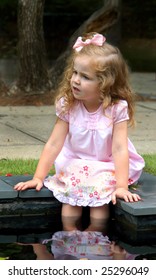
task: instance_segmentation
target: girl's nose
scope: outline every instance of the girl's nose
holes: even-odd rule
[[[78,75],[77,74],[74,78],[74,82],[77,84],[80,84],[80,79]]]

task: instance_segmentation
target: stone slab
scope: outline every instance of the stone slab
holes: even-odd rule
[[[116,240],[121,241],[130,245],[135,246],[156,246],[156,216],[134,216],[127,213],[121,210],[120,211],[115,217],[114,222],[114,226],[110,228],[112,229],[110,230],[111,238],[112,240]]]
[[[142,200],[138,202],[128,203],[122,200],[118,199],[117,206],[117,207],[130,214],[135,216],[139,216],[156,215],[156,176],[146,173],[142,173],[142,174],[138,182],[138,184],[136,192],[141,196]],[[26,181],[32,178],[32,175],[18,175],[9,177],[4,176],[0,176],[0,198],[12,198],[17,197],[17,193],[14,189],[13,191],[13,186],[17,183],[21,181]],[[49,189],[43,187],[38,193],[35,189],[25,190],[27,191],[18,192],[18,197],[21,198],[44,198],[48,197],[49,198],[53,197],[53,196],[52,192],[48,190]],[[6,190],[5,188],[6,185]]]
[[[0,179],[0,199],[13,199],[18,197],[18,191],[13,190],[12,186],[11,186],[7,183],[3,181]]]
[[[117,206],[130,214],[134,215],[135,216],[154,215],[156,215],[156,176],[146,173],[142,173],[142,174],[138,182],[138,186],[136,192],[137,193],[141,196],[142,200],[138,202],[128,203],[122,200],[118,199]]]
[[[3,198],[12,198],[11,195],[13,196],[15,192],[16,194],[16,198],[17,196],[20,198],[48,198],[53,197],[53,196],[52,192],[47,189],[48,188],[43,187],[39,192],[34,189],[24,190],[26,191],[20,191],[18,192],[13,189],[14,185],[18,183],[23,181],[24,182],[28,180],[32,179],[33,176],[31,175],[18,175],[14,176],[1,176],[1,181],[2,182],[10,187],[10,197],[7,196],[7,190],[6,193],[2,183],[3,190],[2,188],[3,194]],[[0,182],[0,198],[2,197],[1,194],[1,184]]]
[[[39,203],[39,205],[36,209],[36,213],[39,213],[33,215],[33,209],[29,211],[25,210],[21,209],[21,211],[18,211],[19,215],[15,215],[11,210],[10,213],[10,217],[9,215],[5,216],[5,215],[1,216],[0,214],[0,234],[3,235],[15,235],[26,234],[24,235],[35,233],[41,233],[49,231],[56,231],[61,230],[62,225],[61,220],[61,207],[57,205],[56,205],[55,209],[51,203],[51,206],[49,201],[49,210],[47,204],[46,206],[46,210],[43,204],[42,210]],[[23,213],[26,211],[27,213],[28,214]]]
[[[149,215],[156,215],[156,198],[154,197],[149,197],[143,200],[138,202],[128,203],[122,200],[118,200],[117,205],[117,207],[119,207],[123,209],[125,211],[131,214],[136,216]]]
[[[153,234],[154,231],[154,233],[155,239],[156,237],[156,215],[141,215],[139,216],[133,215],[129,213],[118,207],[116,207],[115,212],[115,216],[114,216],[116,223],[116,228],[118,228],[118,224],[120,225],[119,228],[120,231],[122,227],[122,231],[126,231],[127,232],[123,234],[126,236],[127,234],[129,239],[130,238],[129,233],[129,231],[134,231],[136,235],[136,231],[137,229],[139,235],[142,232],[150,234],[149,233],[149,232]],[[122,234],[123,232],[119,233]]]
[[[26,191],[19,192],[19,197],[22,198],[53,198],[53,193],[49,190],[47,188],[43,187],[40,191],[36,191],[35,189],[26,190]]]
[[[19,182],[24,181],[26,181],[32,179],[33,175],[15,175],[11,176],[1,176],[0,179],[7,183],[8,184],[12,186],[13,186]]]

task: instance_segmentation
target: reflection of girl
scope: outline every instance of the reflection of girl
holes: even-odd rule
[[[73,231],[60,231],[55,233],[52,237],[51,249],[53,256],[54,254],[54,259],[73,259],[77,260],[81,259],[96,260],[110,260],[114,259],[119,260],[134,258],[134,256],[129,254],[122,248],[120,246],[109,240],[108,236],[104,236],[101,232],[91,231],[82,231],[77,230]],[[43,243],[44,244],[51,240],[45,240]]]

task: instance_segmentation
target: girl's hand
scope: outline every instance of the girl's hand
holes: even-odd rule
[[[112,242],[110,248],[113,255],[113,259],[116,260],[122,260],[126,259],[126,253],[125,249],[118,245],[113,241]]]
[[[112,203],[115,204],[116,204],[116,199],[118,198],[123,199],[127,202],[136,202],[141,200],[140,196],[138,194],[132,193],[126,189],[124,188],[117,188],[112,194]]]
[[[18,191],[22,191],[30,188],[36,188],[37,191],[40,191],[43,186],[43,184],[42,180],[41,180],[38,178],[34,178],[34,179],[24,182],[17,183],[14,187],[14,189]]]

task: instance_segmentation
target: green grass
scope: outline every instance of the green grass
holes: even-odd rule
[[[0,176],[9,174],[12,175],[24,175],[26,174],[33,175],[37,166],[38,160],[30,159],[25,160],[23,159],[1,159],[0,162]],[[156,175],[156,154],[151,155],[149,154],[146,154],[142,155],[145,161],[145,166],[144,171],[154,175]],[[54,168],[53,166],[50,172],[52,174],[54,174]]]
[[[36,169],[38,162],[38,160],[32,159],[1,159],[0,162],[0,176],[5,175],[29,175],[33,175]],[[50,172],[52,175],[54,172],[54,168],[53,166]]]
[[[151,174],[156,175],[156,154],[144,154],[142,155],[145,161],[145,166],[144,171]]]

